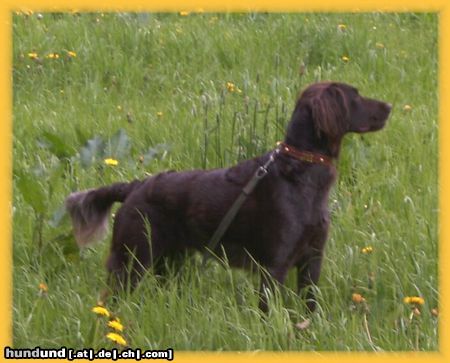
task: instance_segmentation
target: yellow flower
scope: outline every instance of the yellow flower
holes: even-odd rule
[[[383,45],[385,44],[378,42],[375,44],[376,48],[382,49],[386,47]]]
[[[373,248],[371,246],[367,246],[367,247],[362,248],[361,252],[364,254],[369,254],[373,252]]]
[[[31,59],[36,59],[38,58],[38,54],[35,52],[30,52],[29,54],[28,52],[28,57]]]
[[[163,112],[160,111],[155,114],[159,117],[162,117],[163,116]]]
[[[38,287],[40,291],[40,292],[45,293],[49,292],[48,291],[48,287],[45,283],[41,282],[38,286]]]
[[[108,324],[109,327],[117,331],[118,331],[122,332],[124,328],[122,324],[120,322],[118,318],[116,318],[114,319],[109,321]]]
[[[403,300],[404,303],[407,304],[423,305],[425,302],[423,298],[421,297],[413,296],[411,297],[405,297]]]
[[[58,53],[51,53],[47,55],[46,58],[51,59],[59,59],[59,57],[60,57]]]
[[[108,333],[106,336],[107,338],[116,343],[123,346],[126,346],[127,343],[125,339],[120,335],[116,333]]]
[[[181,16],[188,16],[189,14],[189,12],[187,11],[182,11],[178,14]]]
[[[344,24],[339,24],[338,27],[339,30],[343,31],[348,27]]]
[[[352,296],[352,300],[353,302],[358,304],[366,301],[364,297],[360,294],[356,293],[353,293]]]
[[[233,92],[235,89],[235,85],[233,83],[229,82],[227,82],[226,85],[228,91]]]
[[[408,104],[406,104],[405,106],[404,104],[403,110],[406,111],[410,111],[412,108],[412,106]]]
[[[72,51],[67,51],[67,55],[70,57],[76,57],[77,56],[76,52]]]
[[[341,57],[341,59],[345,62],[347,62],[351,59],[349,57],[344,55],[344,56]]]
[[[106,158],[108,159],[104,159],[104,163],[107,165],[112,166],[117,166],[119,162],[118,161],[118,160],[110,158]]]
[[[94,306],[91,311],[98,315],[100,315],[104,316],[109,317],[110,315],[109,311],[105,308],[101,306]]]
[[[226,85],[226,87],[229,92],[233,92],[242,93],[242,92],[236,85],[231,82],[227,82]]]

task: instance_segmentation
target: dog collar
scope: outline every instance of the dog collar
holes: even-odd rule
[[[299,150],[283,142],[278,142],[277,147],[280,152],[299,160],[311,163],[321,164],[330,166],[334,164],[331,158],[322,154]]]

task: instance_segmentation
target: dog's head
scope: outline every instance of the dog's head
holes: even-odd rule
[[[317,138],[330,144],[331,151],[335,154],[338,153],[339,144],[343,136],[349,132],[362,133],[379,130],[383,128],[390,113],[391,105],[382,101],[366,98],[360,95],[357,89],[347,84],[331,82],[323,82],[314,84],[306,88],[299,98],[298,103],[299,108],[308,111],[308,118],[312,121]]]

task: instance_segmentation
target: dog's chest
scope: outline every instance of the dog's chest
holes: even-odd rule
[[[283,193],[288,195],[287,201],[290,205],[289,212],[296,216],[296,222],[304,226],[321,226],[324,222],[324,220],[328,220],[328,205],[329,193],[335,181],[335,169],[330,169],[316,168],[303,175],[294,183],[288,184],[288,190]]]

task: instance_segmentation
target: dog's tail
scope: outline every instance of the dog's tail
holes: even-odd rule
[[[111,207],[114,202],[123,202],[131,192],[143,183],[137,180],[129,183],[116,183],[109,186],[73,193],[68,196],[65,203],[67,210],[71,217],[72,221],[75,238],[78,245],[82,247],[101,239],[107,231],[108,217]]]

